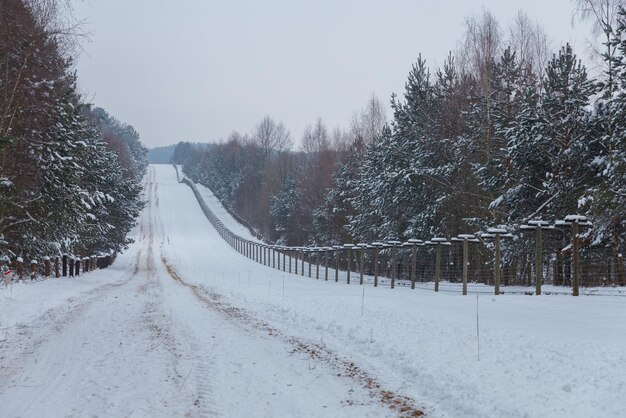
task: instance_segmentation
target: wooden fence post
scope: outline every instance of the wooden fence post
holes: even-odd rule
[[[33,259],[30,263],[30,272],[31,280],[35,280],[35,279],[37,275],[38,261]]]
[[[500,234],[496,234],[495,239],[495,249],[494,272],[494,291],[495,295],[500,295],[501,267],[501,239]]]
[[[44,273],[45,277],[50,277],[51,273],[51,260],[49,256],[45,256],[44,259]]]
[[[464,239],[463,242],[463,295],[467,295],[468,289],[468,270],[469,248],[469,243],[467,239]]]
[[[548,222],[538,220],[528,221],[527,225],[522,225],[519,230],[531,230],[535,232],[535,291],[536,295],[542,295],[543,271],[543,253],[542,244],[543,240],[542,235],[543,234],[542,230],[555,230],[554,226],[550,226]]]
[[[338,283],[339,276],[340,262],[340,251],[341,251],[343,247],[341,246],[334,246],[335,252],[335,282]]]
[[[462,268],[463,282],[463,295],[467,295],[468,291],[468,275],[469,253],[469,243],[479,243],[480,241],[472,234],[459,234],[457,238],[452,238],[452,241],[458,242],[462,242],[463,248],[463,264]]]
[[[352,244],[344,244],[344,246],[347,250],[347,282],[348,286],[350,284],[351,276],[351,270],[352,252],[352,248],[355,246]]]
[[[67,254],[63,254],[62,259],[62,273],[63,277],[67,277],[68,275],[68,262],[69,262]]]
[[[391,277],[391,289],[395,289],[395,283],[397,276],[398,272],[397,257],[397,245],[401,245],[401,241],[393,240],[388,242],[392,247],[392,268]]]
[[[436,244],[436,255],[435,276],[435,292],[439,292],[439,287],[441,272],[441,244],[437,243],[439,244]]]
[[[416,279],[417,256],[417,240],[411,239],[407,242],[412,245],[411,264],[411,289],[415,289]]]
[[[19,279],[22,280],[24,275],[24,265],[23,258],[21,257],[17,257],[16,262],[16,268],[17,274]]]
[[[81,257],[77,257],[73,260],[75,261],[75,265],[74,270],[75,276],[80,276],[81,268]]]
[[[365,253],[367,246],[368,248],[367,244],[363,243],[359,243],[357,246],[359,249],[360,254],[359,273],[359,284],[362,285],[364,284],[364,279],[365,257]]]
[[[56,256],[55,259],[54,263],[55,277],[57,278],[61,277],[60,266],[60,260],[59,256]]]
[[[305,251],[307,252],[308,264],[308,277],[311,278],[311,274],[312,266],[311,267],[312,261],[312,251],[314,251],[310,248],[309,248]]]
[[[579,246],[579,223],[576,221],[574,221],[572,226],[573,242],[573,251],[572,255],[573,273],[573,296],[579,296],[580,277]]]
[[[573,273],[573,296],[579,296],[580,278],[580,263],[579,259],[580,255],[579,253],[580,249],[580,236],[579,238],[580,227],[591,227],[592,223],[588,221],[586,217],[581,215],[569,215],[565,217],[564,221],[557,221],[555,225],[564,226],[572,226],[572,265]]]
[[[372,244],[374,251],[374,287],[378,286],[379,264],[379,254],[380,250],[384,245],[383,243],[379,242],[374,242]]]
[[[328,281],[328,277],[329,261],[329,257],[328,255],[329,249],[328,247],[324,247],[325,265],[325,281]]]
[[[542,258],[542,228],[537,228],[535,239],[536,239],[535,252],[535,262],[536,284],[535,288],[536,295],[541,295],[542,291],[543,273]]]
[[[319,280],[319,276],[320,258],[320,248],[318,247],[315,248],[316,264],[316,280]]]
[[[441,276],[441,246],[444,245],[448,246],[452,244],[445,238],[441,237],[435,237],[428,241],[424,244],[430,245],[434,245],[436,250],[435,259],[435,263],[434,282],[435,280],[434,288],[435,292],[439,292],[439,287]]]

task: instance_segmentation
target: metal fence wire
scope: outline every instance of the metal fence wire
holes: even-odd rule
[[[579,289],[591,289],[589,294],[603,294],[591,290],[595,288],[616,288],[614,295],[626,295],[626,278],[625,243],[619,241],[607,246],[592,246],[576,228],[585,225],[582,217],[576,217],[572,222],[547,227],[539,234],[536,229],[515,227],[482,234],[460,236],[452,239],[433,238],[429,241],[412,240],[408,242],[389,241],[384,243],[351,244],[329,247],[287,247],[246,239],[233,233],[211,211],[193,182],[183,177],[182,181],[193,190],[204,213],[223,238],[236,250],[245,256],[267,266],[314,279],[333,282],[407,287],[468,293],[468,285],[472,285],[471,293],[541,293],[541,286],[571,287],[573,295],[578,295]],[[566,293],[563,289],[550,293]]]

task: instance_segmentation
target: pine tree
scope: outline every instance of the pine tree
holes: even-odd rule
[[[302,196],[295,177],[290,177],[284,184],[282,190],[275,196],[271,200],[271,216],[274,221],[275,229],[279,234],[278,244],[287,245],[294,245],[299,242],[302,242],[302,229],[300,223],[301,216],[300,212]]]
[[[508,172],[510,185],[494,204],[505,202],[510,209],[510,222],[523,221],[536,217],[544,217],[548,219],[558,219],[577,211],[578,198],[582,195],[592,175],[584,159],[589,154],[590,138],[590,114],[588,107],[596,89],[593,83],[588,79],[586,69],[574,54],[570,46],[566,45],[552,58],[546,69],[546,78],[543,83],[543,91],[539,97],[530,89],[526,89],[524,106],[509,131],[509,150],[512,169]]]
[[[356,138],[347,151],[348,156],[335,174],[332,187],[328,189],[322,204],[314,211],[313,220],[315,243],[327,245],[335,245],[353,241],[353,237],[349,231],[349,219],[356,214],[352,201],[356,200],[361,172],[361,164],[364,152],[364,141],[360,138]]]
[[[581,206],[591,214],[596,224],[594,228],[595,242],[600,243],[612,242],[615,247],[626,241],[626,226],[626,10],[620,8],[616,29],[610,28],[611,37],[609,49],[617,51],[611,56],[605,55],[604,60],[609,61],[607,68],[612,68],[614,78],[611,83],[603,83],[602,98],[596,102],[594,124],[597,133],[596,139],[586,161],[596,175],[597,181],[580,200]]]

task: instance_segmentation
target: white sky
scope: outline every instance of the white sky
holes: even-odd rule
[[[570,40],[578,54],[584,56],[588,30],[581,26],[572,27],[570,0],[483,0],[442,0],[434,1],[402,0],[311,0],[307,2],[280,0],[247,1],[235,0],[90,0],[75,5],[77,18],[86,19],[92,35],[77,63],[80,88],[87,98],[137,129],[148,147],[167,145],[183,140],[207,142],[225,138],[234,130],[249,133],[266,114],[285,122],[295,140],[299,140],[306,125],[314,122],[319,115],[329,127],[347,127],[353,113],[363,106],[372,92],[387,103],[393,91],[401,95],[408,72],[420,52],[434,69],[462,37],[464,16],[481,13],[483,6],[491,10],[504,29],[520,8],[544,24],[555,48]]]

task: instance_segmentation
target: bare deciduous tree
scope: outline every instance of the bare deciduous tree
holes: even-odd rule
[[[290,149],[292,142],[290,134],[283,122],[277,123],[269,116],[265,116],[261,122],[256,127],[253,137],[255,141],[263,151],[263,155],[267,158],[273,152],[281,152]]]
[[[354,137],[362,139],[365,144],[372,142],[381,132],[387,121],[385,108],[383,104],[373,92],[365,108],[361,110],[360,114],[355,114],[353,117],[351,130]]]
[[[475,76],[479,83],[480,88],[485,92],[489,90],[490,82],[494,63],[500,54],[502,41],[502,36],[499,24],[491,12],[484,8],[482,14],[478,16],[474,15],[465,19],[465,38],[460,48],[461,68],[466,72]]]
[[[302,141],[302,147],[305,152],[310,153],[318,153],[329,150],[331,146],[330,138],[326,127],[320,118],[318,118],[314,126],[308,125],[305,130]]]
[[[545,67],[548,61],[550,46],[546,32],[542,25],[537,21],[532,19],[524,12],[520,10],[512,24],[510,25],[508,33],[508,43],[516,53],[519,63],[526,71],[535,75],[538,80],[542,80]]]
[[[338,127],[332,131],[331,136],[331,141],[332,147],[335,151],[341,155],[344,155],[347,151],[349,147],[350,143],[352,139],[352,134]]]

